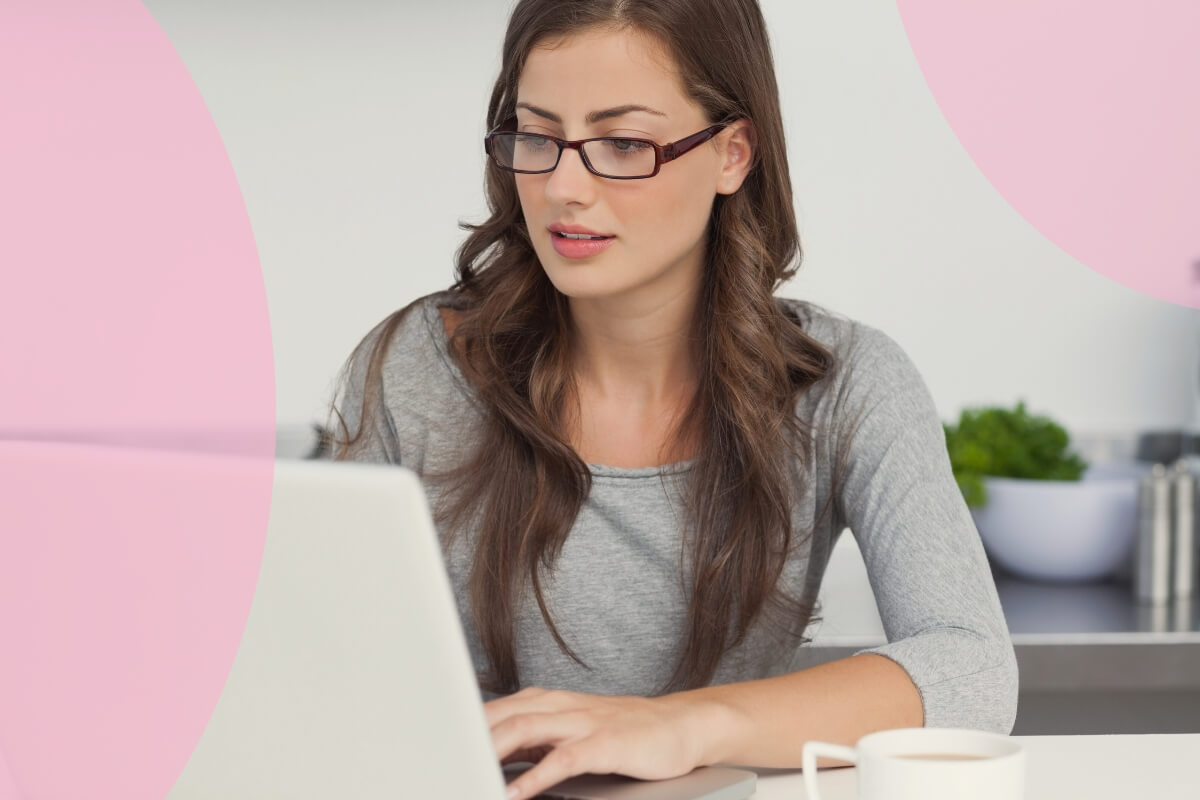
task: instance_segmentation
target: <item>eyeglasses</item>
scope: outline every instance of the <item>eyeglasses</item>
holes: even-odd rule
[[[546,135],[506,131],[493,131],[485,136],[485,151],[496,165],[511,172],[526,174],[539,174],[555,171],[565,147],[577,150],[586,168],[597,176],[620,180],[644,179],[657,175],[662,165],[679,157],[717,135],[729,123],[720,123],[667,145],[660,145],[647,139],[606,137],[569,141]]]

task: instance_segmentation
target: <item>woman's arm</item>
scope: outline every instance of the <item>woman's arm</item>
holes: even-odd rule
[[[867,653],[777,677],[680,692],[656,698],[614,697],[529,689],[484,705],[500,761],[540,761],[511,784],[513,798],[529,798],[571,776],[583,773],[618,773],[644,779],[662,779],[684,774],[699,766],[721,763],[766,767],[800,767],[803,742],[814,739],[849,745],[876,730],[922,726],[922,698],[904,670],[886,657]],[[845,762],[821,758],[817,766],[847,766]]]
[[[801,747],[807,740],[818,740],[853,746],[859,738],[875,731],[907,727],[924,727],[921,695],[906,671],[888,658],[873,654],[862,654],[772,678],[693,690],[664,697],[665,701],[692,704],[692,716],[699,721],[707,717],[708,723],[696,725],[701,764],[721,763],[784,768],[801,766]],[[847,762],[820,758],[817,766],[843,765]]]
[[[1018,664],[987,557],[969,510],[954,479],[945,442],[944,429],[929,390],[912,360],[896,342],[879,330],[862,325],[860,343],[848,360],[851,371],[844,379],[845,410],[835,418],[836,448],[849,447],[845,480],[838,497],[843,517],[859,543],[888,643],[858,651],[887,657],[904,669],[920,691],[926,727],[970,728],[1010,734],[1016,717],[1018,694]]]

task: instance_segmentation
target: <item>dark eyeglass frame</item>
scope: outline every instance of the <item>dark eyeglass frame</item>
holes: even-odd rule
[[[580,140],[566,140],[544,134],[506,130],[494,130],[486,135],[484,140],[485,152],[496,166],[510,172],[524,174],[546,174],[556,170],[565,148],[575,149],[589,172],[600,177],[615,180],[638,180],[653,177],[658,174],[662,165],[676,159],[714,137],[731,123],[723,122],[711,126],[703,130],[666,145],[661,145],[651,140],[632,137],[598,137]],[[584,144],[592,141],[617,141],[642,143],[653,147],[656,156],[654,170],[650,175],[634,176],[615,176],[602,173],[595,169],[588,159],[583,149]],[[493,153],[493,140],[499,134],[517,134],[533,136],[553,142],[558,146],[558,154],[552,167],[542,170],[520,170],[502,165]]]

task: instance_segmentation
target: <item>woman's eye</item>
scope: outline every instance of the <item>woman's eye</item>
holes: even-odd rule
[[[639,153],[650,148],[650,145],[644,142],[630,139],[613,139],[609,141],[610,146],[617,152],[622,154],[633,153]]]

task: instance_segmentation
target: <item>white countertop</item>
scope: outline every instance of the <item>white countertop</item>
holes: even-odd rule
[[[1012,736],[1026,747],[1026,800],[1135,800],[1142,798],[1181,800],[1200,797],[1200,777],[1195,769],[1200,757],[1200,734],[1149,734],[1145,735],[1049,736]],[[761,771],[754,800],[805,800],[808,796],[801,771]],[[820,769],[819,782],[822,800],[853,800],[858,785],[854,767]]]

